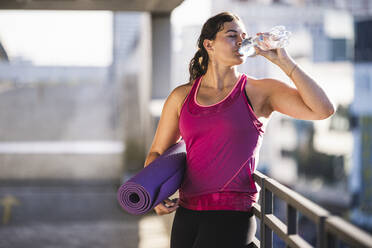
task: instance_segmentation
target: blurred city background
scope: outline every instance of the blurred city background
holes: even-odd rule
[[[337,215],[372,234],[372,0],[215,0],[131,1],[91,1],[91,5],[82,0],[66,1],[16,1],[8,0],[0,2],[0,247],[145,247],[164,248],[169,247],[170,228],[174,215],[158,216],[153,211],[143,216],[133,216],[123,211],[116,200],[116,191],[121,184],[142,169],[153,138],[165,99],[175,87],[188,82],[188,65],[196,50],[196,44],[203,23],[211,16],[223,11],[232,11],[242,18],[249,35],[268,30],[275,25],[284,25],[293,35],[287,50],[295,60],[325,91],[338,109],[332,117],[322,121],[302,121],[274,112],[265,134],[257,169]],[[284,72],[263,57],[257,55],[238,67],[240,71],[258,78],[273,77],[294,86]],[[310,244],[315,245],[315,230],[305,217],[300,217],[299,232]],[[287,214],[277,198],[275,213],[282,217]],[[284,247],[282,243],[274,234],[274,247]]]

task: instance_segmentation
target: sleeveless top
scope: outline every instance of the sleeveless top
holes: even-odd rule
[[[182,106],[179,119],[179,129],[182,137],[185,141],[187,156],[185,173],[179,191],[179,205],[192,210],[227,210],[250,211],[253,203],[257,202],[258,192],[252,175],[256,168],[264,131],[261,123],[256,116],[245,93],[245,85],[247,81],[247,76],[242,74],[228,95],[218,103],[207,106],[200,105],[196,99],[202,76],[196,79]]]

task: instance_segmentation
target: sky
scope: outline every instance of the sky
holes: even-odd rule
[[[112,58],[112,25],[113,15],[111,11],[39,11],[29,10],[25,11],[13,10],[0,10],[0,40],[5,48],[10,58],[13,59],[17,57],[29,61],[36,65],[83,66],[107,66],[111,64]],[[171,23],[177,30],[185,25],[199,24],[204,22],[208,18],[210,7],[210,0],[201,1],[197,0],[186,0],[171,13]]]
[[[177,27],[181,27],[187,25],[193,25],[202,24],[210,17],[211,9],[211,0],[185,0],[182,4],[173,10],[171,16],[171,21],[173,26]]]
[[[20,56],[28,60],[32,60],[35,65],[81,65],[104,66],[111,62],[112,38],[112,13],[108,11],[88,11],[84,12],[78,11],[0,11],[0,38],[10,57],[16,57]]]

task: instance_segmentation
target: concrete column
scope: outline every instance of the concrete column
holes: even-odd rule
[[[171,80],[171,32],[170,13],[163,12],[165,13],[150,13],[150,23],[151,30],[149,39],[151,43],[149,56],[143,58],[143,61],[150,60],[150,77],[148,81],[150,84],[150,92],[148,109],[158,108],[158,102],[164,100],[170,94]],[[160,117],[157,113],[152,112],[150,114],[149,127],[150,125],[149,133],[146,134],[146,152],[150,149]]]
[[[152,88],[151,99],[166,98],[169,93],[171,82],[170,83],[171,73],[171,32],[170,13],[151,13],[152,29]]]
[[[151,25],[152,21],[151,14],[147,12],[143,16],[141,20],[142,24],[141,24],[139,44],[139,58],[141,71],[138,72],[139,94],[141,116],[141,120],[140,124],[142,132],[141,139],[144,139],[145,157],[149,151],[154,135],[153,128],[153,119],[150,112],[151,97],[152,79],[152,42]]]

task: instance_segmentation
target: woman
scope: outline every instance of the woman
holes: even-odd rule
[[[190,82],[174,89],[166,100],[150,151],[145,162],[145,167],[182,137],[186,143],[187,157],[187,166],[182,184],[179,190],[180,198],[175,201],[168,199],[154,208],[158,215],[168,214],[176,210],[171,235],[171,248],[250,247],[256,231],[256,222],[251,206],[257,199],[258,194],[252,176],[258,161],[258,154],[265,128],[273,110],[295,118],[305,120],[320,120],[330,117],[334,112],[334,107],[322,89],[297,65],[284,48],[267,51],[255,47],[257,54],[263,56],[278,66],[292,79],[296,88],[289,87],[284,83],[271,78],[257,79],[237,71],[237,66],[243,63],[246,58],[237,53],[242,41],[247,35],[244,25],[238,16],[229,12],[224,12],[209,18],[203,26],[198,42],[198,50],[190,63]]]

